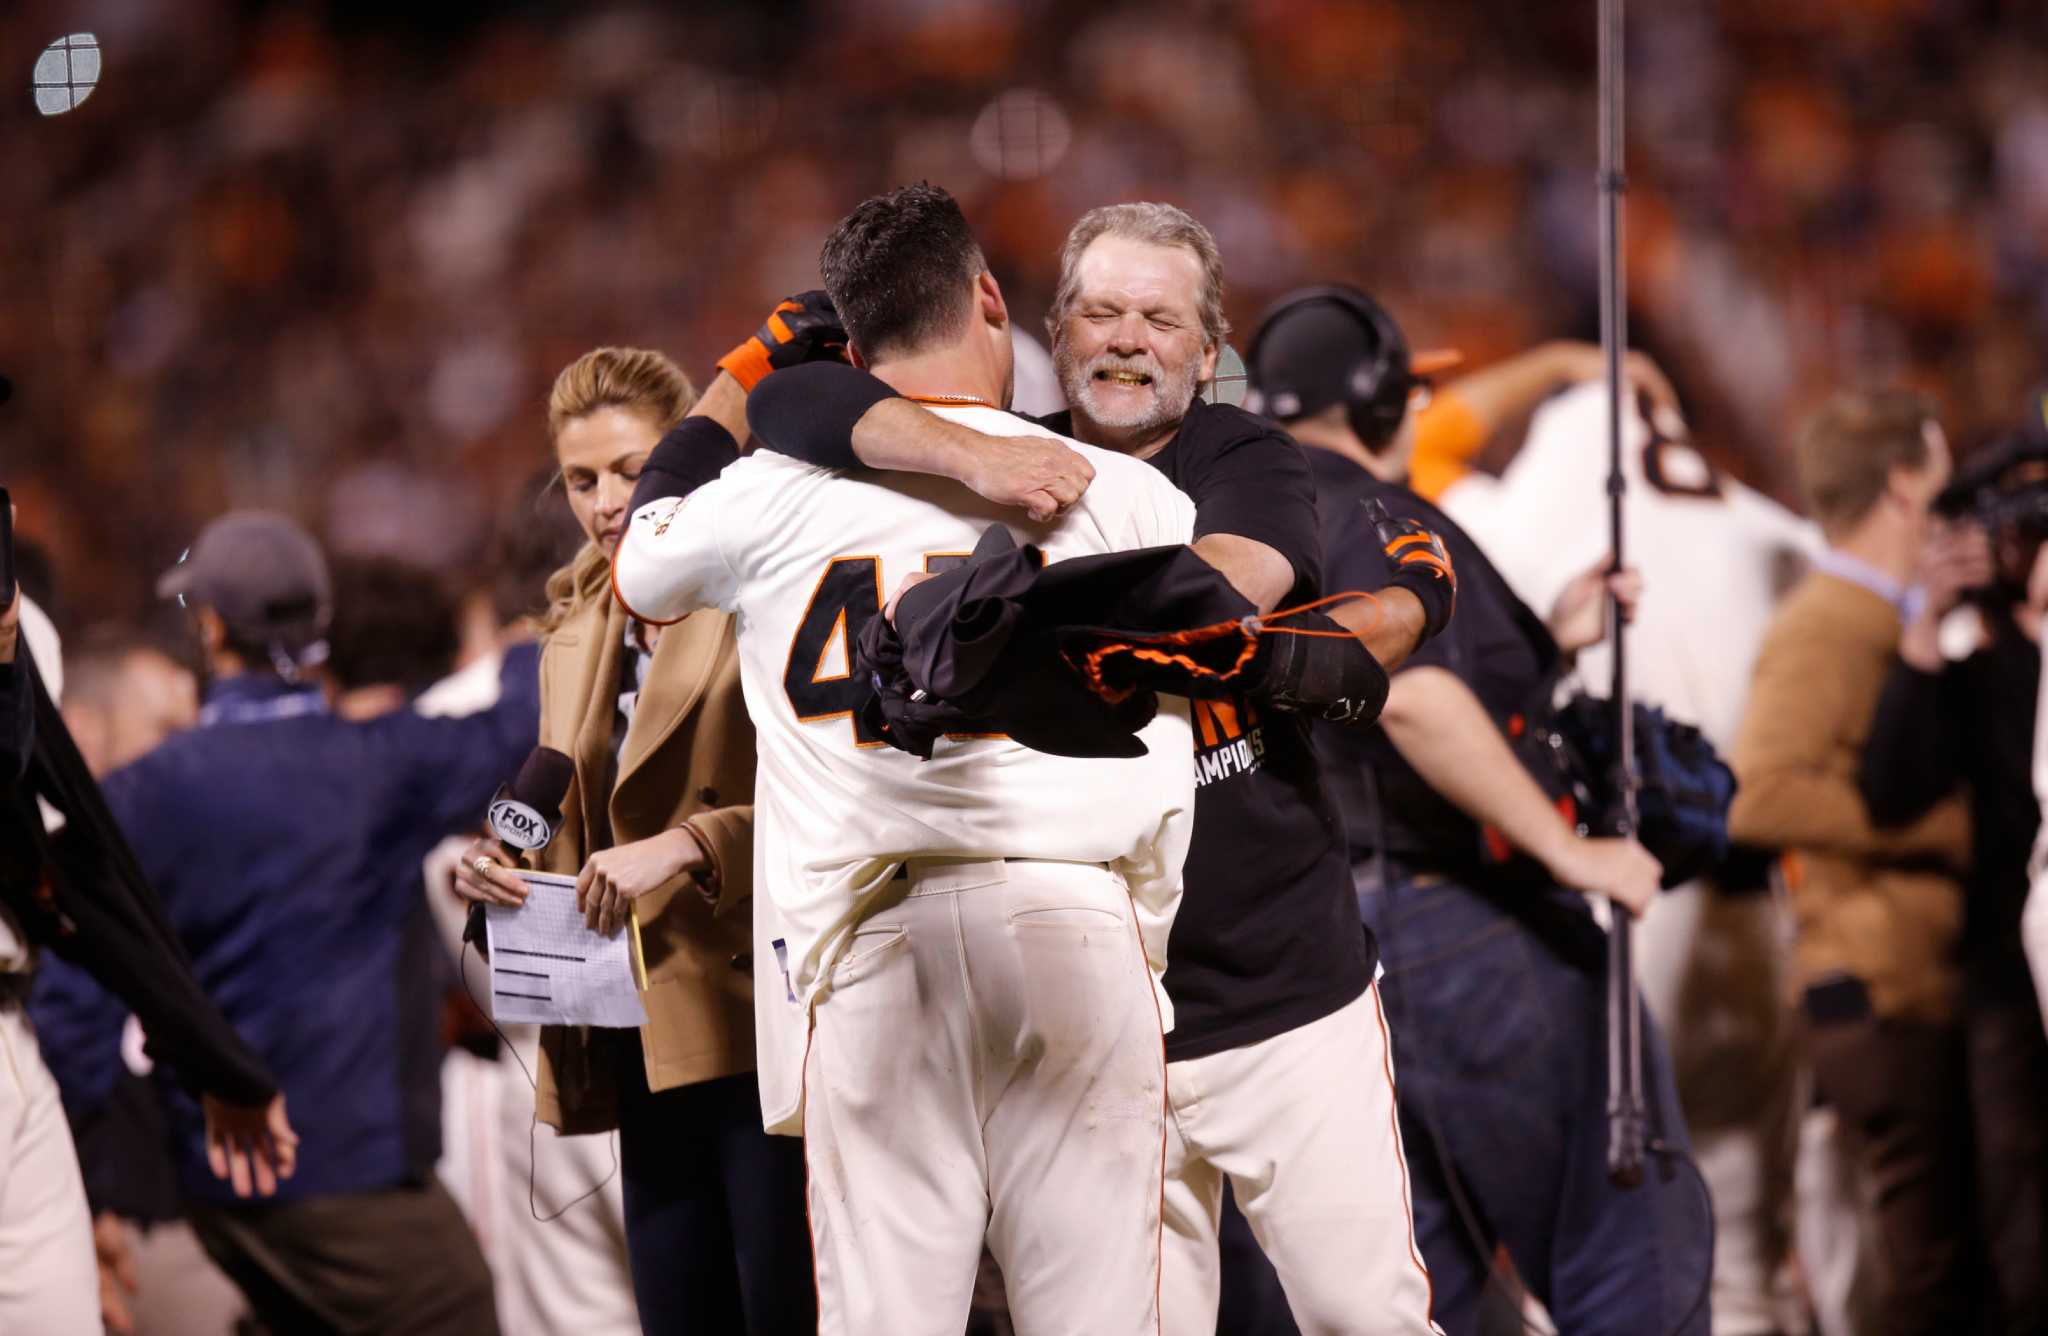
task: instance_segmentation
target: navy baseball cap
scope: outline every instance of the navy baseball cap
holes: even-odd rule
[[[156,586],[159,597],[179,599],[182,604],[212,607],[239,636],[278,645],[295,655],[320,639],[329,623],[333,592],[325,558],[312,536],[286,516],[268,511],[230,512],[208,525],[178,563],[160,577]]]

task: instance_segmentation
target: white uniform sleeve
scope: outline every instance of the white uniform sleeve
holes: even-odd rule
[[[1189,543],[1193,541],[1195,507],[1190,498],[1149,465],[1127,471],[1141,484],[1139,494],[1131,499],[1129,510],[1131,528],[1125,548],[1131,549]]]
[[[705,607],[735,612],[739,582],[720,541],[720,522],[732,498],[731,490],[714,479],[686,497],[653,501],[631,516],[613,564],[613,592],[630,614],[645,621],[666,625]]]
[[[2037,806],[2048,816],[2048,661],[2044,661],[2044,667],[2037,686],[2037,709],[2032,777]],[[2031,869],[2037,878],[2048,872],[2048,820],[2044,820],[2038,836]],[[2048,618],[2044,620],[2039,633],[2048,637]]]
[[[2044,821],[2031,860],[2031,889],[2022,911],[2021,936],[2023,949],[2032,974],[2045,1025],[2048,1024],[2048,821]],[[2048,813],[2048,666],[2044,666],[2038,689],[2033,782],[2037,801],[2044,813]],[[2044,623],[2043,634],[2048,636],[2048,623]]]
[[[1605,486],[1608,474],[1606,397],[1604,384],[1587,383],[1561,394],[1536,411],[1521,449],[1496,481],[1469,473],[1442,496],[1441,507],[1472,536],[1518,596],[1541,616],[1546,614],[1571,579],[1607,554],[1609,540],[1605,516]],[[1638,413],[1624,413],[1624,459],[1638,460],[1649,434]],[[1628,463],[1630,489],[1641,487],[1640,469]]]
[[[61,644],[57,630],[43,610],[24,593],[20,598],[20,629],[34,658],[45,688],[54,704],[61,704],[64,680]]]

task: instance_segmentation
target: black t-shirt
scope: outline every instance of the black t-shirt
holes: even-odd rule
[[[1378,955],[1357,914],[1343,829],[1334,800],[1325,789],[1305,719],[1239,702],[1193,702],[1198,791],[1182,901],[1169,944],[1165,985],[1176,1011],[1166,1047],[1169,1060],[1194,1058],[1256,1043],[1320,1019],[1357,998],[1372,980]],[[1296,582],[1283,606],[1314,599],[1322,586],[1315,492],[1308,453],[1271,423],[1238,409],[1195,401],[1175,438],[1149,460],[1197,505],[1196,537],[1228,533],[1268,544],[1288,558]],[[1050,429],[1072,435],[1068,414],[1043,420]]]
[[[1418,520],[1442,537],[1458,579],[1456,609],[1448,626],[1402,665],[1402,670],[1432,665],[1453,673],[1471,689],[1505,733],[1516,716],[1541,705],[1559,659],[1559,650],[1542,621],[1520,600],[1470,537],[1445,514],[1407,488],[1383,482],[1341,454],[1319,449],[1308,452],[1319,500],[1328,589],[1373,591],[1390,580],[1390,565],[1362,505],[1376,498],[1395,516]],[[1318,726],[1315,740],[1349,834],[1352,858],[1364,860],[1383,831],[1388,855],[1407,865],[1456,872],[1477,863],[1482,845],[1478,824],[1435,790],[1402,758],[1379,726],[1366,730]],[[1384,816],[1375,817],[1369,785],[1376,782]]]

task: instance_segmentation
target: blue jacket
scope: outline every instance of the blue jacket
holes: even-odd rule
[[[276,1077],[302,1141],[295,1178],[280,1186],[278,1201],[385,1188],[425,1175],[440,1154],[439,949],[421,890],[421,860],[441,837],[479,827],[490,796],[533,748],[538,728],[537,653],[530,646],[507,654],[499,704],[467,718],[426,719],[405,710],[361,723],[328,714],[317,692],[257,674],[224,680],[210,689],[199,725],[102,781],[108,803],[162,899],[205,990]],[[81,972],[59,965],[39,983],[36,1011],[56,1073],[74,1113],[89,1107],[111,1084],[124,1009]],[[174,1147],[186,1193],[210,1200],[232,1201],[231,1191],[206,1168],[201,1116],[193,1099],[165,1082]]]

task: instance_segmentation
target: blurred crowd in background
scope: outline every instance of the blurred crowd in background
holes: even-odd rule
[[[1558,333],[1592,334],[1597,303],[1593,7],[1486,0],[1284,0],[1105,6],[1050,0],[890,0],[646,6],[326,5],[28,0],[0,20],[0,63],[20,84],[0,131],[10,209],[0,260],[0,365],[18,384],[0,435],[26,530],[65,574],[54,612],[67,628],[143,609],[146,583],[215,513],[258,504],[296,513],[340,553],[399,555],[454,574],[480,570],[490,516],[546,457],[541,406],[553,371],[596,343],[661,347],[696,374],[758,319],[763,297],[813,285],[818,240],[848,203],[889,184],[928,177],[961,197],[1027,329],[1046,304],[1064,231],[1084,209],[1113,199],[1172,199],[1210,224],[1229,263],[1230,315],[1243,330],[1273,295],[1303,281],[1346,278],[1380,294],[1422,346],[1455,344],[1479,363]],[[1765,491],[1790,496],[1789,424],[1845,378],[1929,387],[1965,451],[2006,424],[2048,329],[2048,11],[2030,0],[1638,0],[1629,6],[1629,261],[1635,339],[1672,371],[1706,451]],[[33,115],[26,76],[44,43],[89,29],[105,53],[98,89],[71,115]]]

